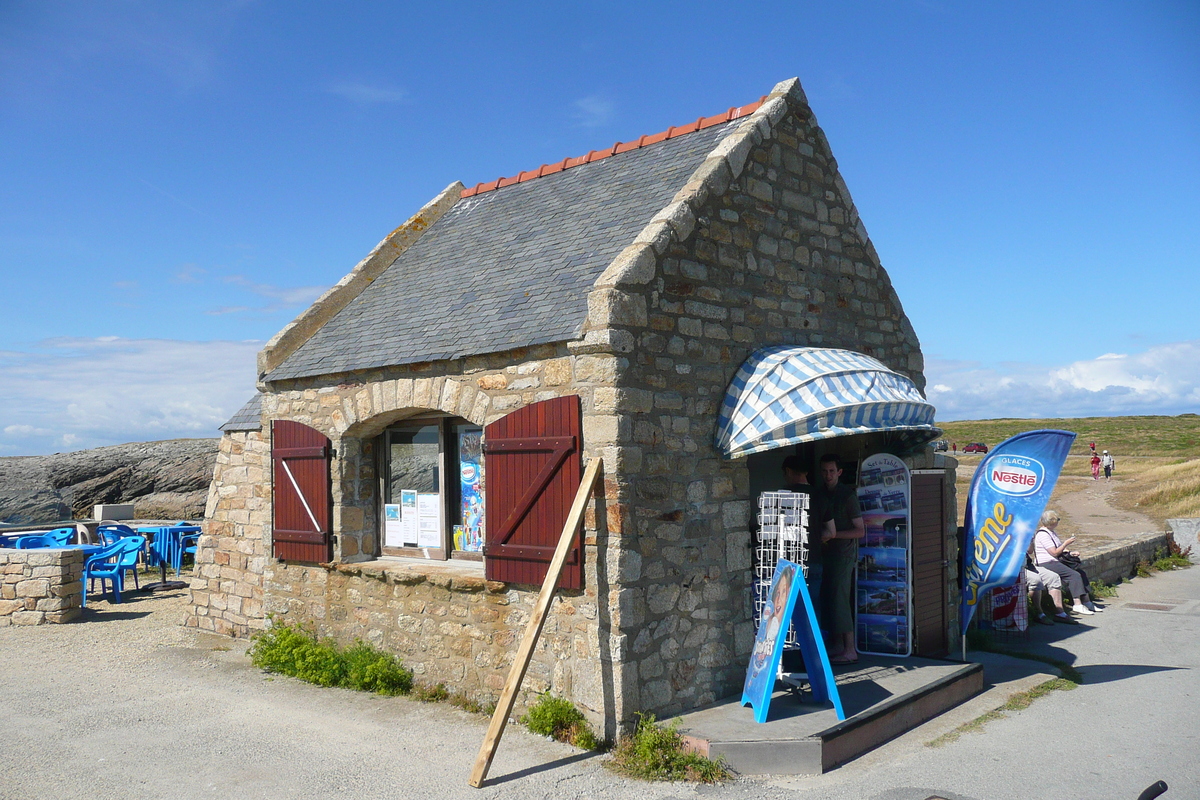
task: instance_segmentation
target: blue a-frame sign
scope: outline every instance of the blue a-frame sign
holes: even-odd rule
[[[756,722],[765,723],[790,622],[794,626],[808,676],[814,701],[822,703],[832,702],[839,721],[846,718],[841,704],[828,655],[818,625],[815,610],[799,565],[781,558],[776,567],[768,597],[758,628],[744,686],[741,705],[751,704]]]

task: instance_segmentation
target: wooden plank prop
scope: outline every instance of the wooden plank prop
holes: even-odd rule
[[[473,768],[469,783],[472,787],[480,788],[485,780],[531,658],[533,649],[542,630],[560,576],[577,530],[582,521],[584,511],[591,496],[602,465],[602,459],[596,458],[589,462],[563,529],[532,614]]]

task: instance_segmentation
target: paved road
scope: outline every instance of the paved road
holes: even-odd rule
[[[493,782],[479,791],[467,787],[466,778],[487,721],[449,707],[318,688],[260,674],[228,640],[194,635],[170,623],[180,615],[182,598],[150,598],[98,610],[86,624],[0,629],[0,679],[5,687],[0,708],[0,798],[332,798],[592,798],[644,800],[675,798],[867,798],[871,800],[921,800],[935,793],[947,798],[1131,798],[1158,777],[1172,784],[1166,800],[1200,796],[1200,574],[1200,568],[1135,581],[1112,608],[1088,626],[1038,629],[1032,646],[1076,662],[1088,683],[1072,692],[1056,692],[1022,711],[936,749],[924,745],[950,724],[939,719],[828,775],[809,778],[744,779],[723,787],[647,784],[622,779],[602,767],[599,759],[510,727],[492,770]],[[1129,604],[1157,600],[1171,610],[1137,610]]]

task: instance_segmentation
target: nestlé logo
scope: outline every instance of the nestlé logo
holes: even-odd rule
[[[1043,465],[1035,459],[1017,456],[1001,456],[988,463],[986,477],[987,481],[996,491],[1013,496],[1024,496],[1034,494],[1042,485],[1045,473]]]

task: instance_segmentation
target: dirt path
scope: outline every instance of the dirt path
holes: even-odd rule
[[[1065,518],[1059,529],[1060,534],[1076,536],[1081,544],[1119,539],[1143,533],[1163,530],[1162,526],[1152,519],[1135,511],[1121,509],[1114,506],[1116,490],[1122,478],[1115,476],[1109,480],[1104,479],[1094,480],[1089,476],[1061,475],[1048,507],[1058,511]],[[968,487],[979,459],[975,457],[960,458],[957,474],[960,525],[963,518]]]
[[[1138,534],[1160,530],[1161,526],[1149,517],[1134,511],[1119,509],[1112,505],[1117,479],[1107,480],[1103,478],[1096,480],[1089,477],[1064,476],[1059,478],[1060,488],[1052,503],[1067,520],[1063,531],[1078,537],[1080,541],[1124,538]]]

